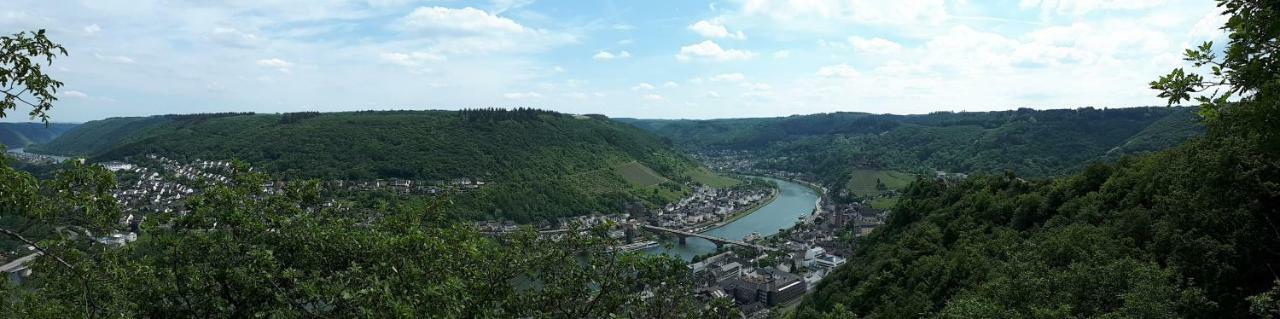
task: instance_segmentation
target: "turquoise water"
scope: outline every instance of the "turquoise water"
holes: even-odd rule
[[[761,236],[769,236],[794,225],[803,216],[808,216],[813,212],[819,195],[811,189],[803,185],[779,179],[765,178],[778,183],[780,191],[778,197],[772,202],[747,216],[720,227],[702,232],[703,234],[730,239],[740,240],[745,236],[756,232]],[[670,246],[670,248],[659,246],[644,251],[655,254],[667,254],[689,260],[694,256],[714,252],[716,248],[714,243],[700,238],[688,238],[685,245],[680,245],[677,241],[664,242],[662,246]]]

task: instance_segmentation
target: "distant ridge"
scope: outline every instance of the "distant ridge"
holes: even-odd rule
[[[197,114],[108,119],[90,122],[33,151],[55,154],[85,155],[96,160],[124,159],[145,154],[157,154],[176,159],[241,159],[283,178],[304,178],[361,180],[392,178],[423,180],[446,180],[454,178],[476,178],[491,182],[481,191],[451,199],[475,218],[509,218],[525,222],[596,212],[621,212],[626,204],[638,202],[654,205],[666,202],[650,181],[690,182],[689,172],[700,169],[697,164],[656,137],[640,129],[599,117],[576,117],[560,113],[528,109],[507,110],[487,109],[458,111],[378,111],[327,113],[245,114]],[[650,177],[635,172],[654,173]],[[633,182],[643,176],[644,182]]]
[[[32,144],[45,143],[50,141],[79,125],[72,123],[49,123],[47,126],[43,123],[0,123],[0,145],[4,145],[8,148],[21,148]]]

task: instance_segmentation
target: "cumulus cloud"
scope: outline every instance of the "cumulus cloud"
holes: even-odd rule
[[[678,83],[671,81],[667,81],[662,85],[665,87],[678,87],[679,85]]]
[[[600,51],[594,55],[593,55],[592,59],[599,61],[604,61],[622,59],[630,58],[631,54],[627,51],[623,50],[616,53],[611,52],[607,51]]]
[[[690,30],[706,38],[728,38],[742,40],[746,39],[745,35],[742,31],[730,32],[719,19],[715,19],[711,20],[701,20],[687,27]]]
[[[412,31],[469,34],[487,34],[520,33],[526,32],[526,28],[510,19],[491,14],[481,10],[470,7],[459,9],[440,7],[419,7],[401,19],[400,23],[404,29]]]
[[[416,67],[421,66],[429,62],[447,61],[447,57],[435,53],[418,51],[406,53],[394,52],[382,53],[379,57],[384,61],[401,66]]]
[[[655,89],[655,86],[651,84],[647,83],[640,83],[635,86],[631,87],[631,90],[636,91],[644,91],[651,90]]]
[[[86,25],[83,29],[83,30],[86,34],[93,35],[101,31],[102,30],[100,26],[96,24],[92,24],[87,26]]]
[[[753,58],[756,54],[749,51],[733,49],[724,49],[714,42],[709,39],[699,43],[681,47],[676,57],[680,61],[702,60],[709,61],[726,61],[747,60]]]
[[[858,36],[854,36],[847,39],[856,51],[876,54],[892,54],[901,50],[902,46],[895,42],[881,38],[865,38]]]
[[[576,42],[577,38],[572,34],[527,27],[510,18],[470,7],[458,9],[438,7],[419,7],[396,21],[394,26],[418,46],[427,47],[424,51],[447,56],[471,56],[493,54],[537,52],[559,45]]]
[[[283,73],[290,73],[292,68],[294,64],[290,62],[277,58],[272,58],[268,59],[261,59],[256,61],[256,65],[263,67],[275,69]]]
[[[841,64],[831,65],[820,67],[816,74],[823,77],[836,78],[853,78],[858,76],[859,72],[855,70],[852,66],[843,63]]]

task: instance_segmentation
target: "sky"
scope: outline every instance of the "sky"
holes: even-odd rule
[[[48,72],[65,83],[52,112],[54,122],[81,122],[109,117],[212,112],[275,112],[498,107],[533,107],[571,113],[597,113],[617,117],[698,119],[777,116],[842,111],[903,114],[956,111],[1165,105],[1147,83],[1174,68],[1184,66],[1179,52],[1207,40],[1223,41],[1221,12],[1209,0],[958,0],[733,0],[557,1],[535,0],[242,0],[220,1],[138,0],[8,0],[0,10],[0,34],[47,28],[51,39],[66,46],[71,55],[57,59]],[[24,108],[6,121],[27,121]]]

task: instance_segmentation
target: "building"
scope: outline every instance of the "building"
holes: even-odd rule
[[[815,258],[815,262],[816,266],[831,269],[833,269],[845,263],[847,261],[843,258],[838,256],[828,254],[824,254]]]
[[[127,170],[132,170],[136,167],[132,164],[116,161],[109,162],[99,163],[106,169],[113,172],[124,170],[129,171]]]
[[[734,280],[725,288],[739,304],[749,304],[757,302],[771,307],[792,301],[800,297],[807,291],[808,285],[802,278],[794,274],[770,269],[761,269],[754,273]]]
[[[721,282],[737,278],[741,276],[742,268],[741,264],[737,262],[731,262],[719,266],[712,270],[716,277],[718,282]]]

